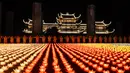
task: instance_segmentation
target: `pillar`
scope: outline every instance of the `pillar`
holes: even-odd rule
[[[14,12],[10,11],[9,10],[6,14],[6,20],[5,33],[7,35],[13,35],[14,29],[13,31],[14,27],[13,29],[14,25]]]
[[[0,35],[2,35],[2,3],[0,1]]]
[[[33,3],[33,7],[32,11],[33,9],[32,13],[33,27],[33,34],[36,35],[40,34],[42,31],[42,11],[41,7],[42,7],[41,3],[35,2]]]
[[[91,35],[95,35],[95,6],[93,5],[89,5],[87,11],[87,34],[93,36]]]

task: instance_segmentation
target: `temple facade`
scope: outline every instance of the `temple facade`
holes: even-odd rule
[[[76,18],[75,14],[69,14],[68,12],[64,14],[62,13],[58,14],[58,16],[56,18],[56,23],[45,23],[43,19],[42,31],[45,32],[46,32],[46,30],[51,28],[53,27],[57,27],[59,33],[66,34],[87,34],[86,28],[87,30],[87,24],[83,23],[82,24],[82,20],[80,20],[81,14],[77,17]],[[104,21],[95,21],[95,33],[98,34],[109,34],[114,32],[115,30],[114,28],[113,31],[108,31],[107,27],[110,27],[108,26],[112,23],[111,22],[108,24],[104,23]],[[32,33],[32,21],[34,20],[28,19],[28,22],[27,22],[23,20],[23,21],[26,25],[26,27],[23,31],[23,32],[28,33]]]

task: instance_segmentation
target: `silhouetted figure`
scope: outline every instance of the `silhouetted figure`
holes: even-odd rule
[[[53,36],[53,42],[56,43],[57,41],[57,37],[55,36]]]
[[[86,37],[84,35],[82,38],[83,43],[87,42],[86,41]]]
[[[77,43],[80,43],[80,36],[77,36]]]
[[[66,36],[65,39],[66,39],[66,43],[69,43],[69,36]]]
[[[87,37],[89,38],[89,43],[92,43],[92,36]]]
[[[128,38],[130,44],[130,35]]]
[[[2,41],[2,36],[0,36],[0,44]]]
[[[99,43],[102,43],[103,39],[101,35],[99,38]]]
[[[124,41],[125,44],[127,41],[127,39],[125,35],[123,39]]]
[[[8,37],[4,36],[4,43],[7,43]]]
[[[29,43],[32,43],[32,38],[33,40],[32,36],[29,36]]]
[[[10,43],[14,43],[14,37],[12,35],[10,38]]]
[[[44,36],[42,36],[42,42],[45,43],[46,39],[46,37]]]
[[[113,37],[109,36],[108,41],[110,44],[112,42],[112,38]]]
[[[64,37],[60,36],[60,43],[63,43],[63,38]]]
[[[104,43],[107,43],[108,40],[106,36],[104,38]]]
[[[26,43],[27,38],[24,34],[23,39],[23,43]]]
[[[119,43],[122,43],[122,38],[123,37],[119,36]]]
[[[17,36],[16,39],[16,43],[20,43],[20,36]]]
[[[71,37],[72,43],[75,43],[75,37],[73,36]]]
[[[50,36],[48,36],[48,43],[52,43],[51,42],[52,37]]]
[[[39,39],[40,39],[38,35],[35,37],[36,41],[34,42],[39,43]]]
[[[97,38],[98,37],[94,36],[93,42],[96,43],[97,39]]]
[[[118,36],[114,36],[113,41],[114,39],[114,43],[117,43],[118,38],[116,37]]]

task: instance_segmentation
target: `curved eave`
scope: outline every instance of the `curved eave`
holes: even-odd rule
[[[45,23],[42,25],[46,24],[44,25],[54,25],[55,24],[56,25],[58,23]]]
[[[56,16],[56,21],[58,24],[62,24],[59,22],[59,20]]]
[[[80,25],[82,23],[82,19],[80,22],[81,23],[76,23],[76,25]]]
[[[95,24],[95,26],[102,27],[108,27],[110,25],[101,25]]]
[[[96,34],[110,34],[114,32],[115,30],[114,28],[113,31],[108,31],[108,30],[105,32],[97,32],[96,30]]]
[[[81,16],[81,13],[78,17],[74,17],[78,20]]]
[[[97,25],[100,24],[104,24],[102,26],[109,26],[112,22],[110,21],[108,24],[104,23],[104,19],[103,21],[96,21],[95,24],[96,26],[100,26],[102,25]]]
[[[23,23],[26,24],[28,24],[28,22],[26,22],[23,18]]]
[[[25,33],[31,34],[33,32],[31,31],[27,31],[29,30],[25,29],[22,31]]]

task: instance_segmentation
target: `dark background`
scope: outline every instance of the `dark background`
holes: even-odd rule
[[[115,28],[120,27],[118,28],[122,27],[123,31],[123,34],[121,35],[129,35],[130,33],[130,23],[129,25],[130,17],[130,11],[129,2],[127,1],[123,1],[115,0],[111,1],[109,0],[99,1],[79,0],[75,1],[69,0],[47,0],[41,1],[43,0],[39,1],[41,0],[37,1],[38,2],[44,3],[42,4],[43,18],[45,21],[46,22],[56,22],[56,18],[57,14],[61,12],[64,13],[68,12],[71,13],[75,13],[77,17],[80,13],[81,15],[82,13],[81,20],[83,20],[83,23],[86,23],[87,11],[87,6],[91,4],[94,4],[96,7],[96,11],[95,13],[96,17],[96,21],[100,21],[105,20],[106,23],[109,23],[109,21],[112,21],[112,25],[111,23],[110,28],[111,29]],[[2,2],[2,13],[3,11],[2,17],[4,22],[2,27],[5,28],[5,13],[8,11],[13,11],[15,16],[14,21],[14,31],[15,35],[17,35],[22,34],[22,30],[23,30],[25,26],[23,22],[22,21],[23,19],[27,20],[28,18],[32,18],[32,1],[25,0],[9,1],[5,0],[3,1]],[[118,24],[121,24],[122,26],[118,26]],[[5,32],[4,30],[3,28],[3,32]]]

